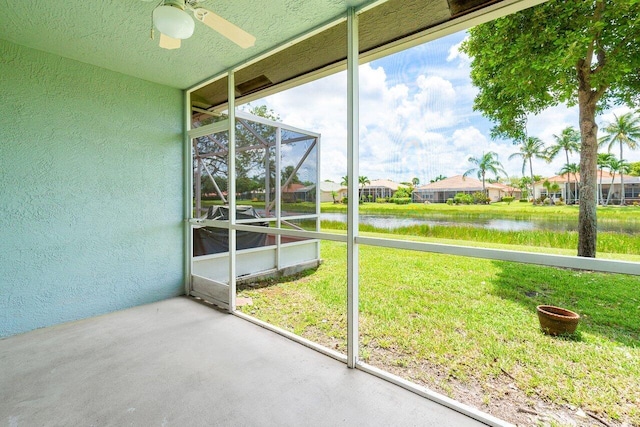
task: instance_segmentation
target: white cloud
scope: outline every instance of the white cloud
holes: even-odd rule
[[[466,37],[458,43],[453,45],[449,48],[448,55],[446,59],[447,62],[451,62],[457,59],[466,64],[470,63],[470,57],[465,53],[460,50],[462,43],[467,40],[468,37]]]
[[[471,83],[469,75],[470,59],[459,50],[460,42],[449,47],[446,58],[431,60],[425,66],[417,66],[402,56],[393,61],[403,66],[387,69],[375,62],[360,66],[360,175],[367,175],[370,179],[383,178],[406,181],[416,176],[424,183],[440,174],[447,176],[460,174],[472,167],[467,158],[489,151],[495,151],[509,175],[522,175],[522,159],[507,160],[519,148],[511,141],[491,140],[488,134],[491,124],[472,108],[477,89]],[[325,78],[266,98],[253,104],[265,103],[280,115],[284,123],[321,133],[321,179],[339,180],[347,172],[346,73],[342,72]],[[548,146],[554,142],[553,135],[558,134],[567,126],[578,127],[577,108],[561,105],[546,110],[528,119],[528,135],[540,137]],[[533,163],[534,173],[547,176],[554,175],[566,161],[560,156],[550,164],[537,159]],[[621,108],[609,111],[597,119],[600,125],[613,119],[613,113],[620,114],[628,110]],[[625,156],[632,161],[640,159],[640,150]],[[424,46],[419,46],[416,51],[428,53]],[[578,156],[574,155],[573,161],[578,161]]]

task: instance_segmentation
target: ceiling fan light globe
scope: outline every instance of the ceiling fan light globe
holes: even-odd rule
[[[154,9],[153,14],[153,21],[156,28],[162,33],[172,38],[179,39],[186,39],[192,36],[195,25],[193,20],[188,13],[176,7],[167,5],[163,5]]]

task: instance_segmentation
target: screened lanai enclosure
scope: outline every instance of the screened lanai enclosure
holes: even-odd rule
[[[223,113],[194,114],[189,136],[192,140],[193,188],[191,294],[225,307],[229,304],[229,280],[233,275],[238,283],[255,281],[267,277],[293,274],[305,269],[316,267],[319,262],[319,240],[301,237],[281,236],[276,232],[281,229],[319,231],[319,155],[320,134],[296,128],[245,112],[236,111],[234,119]],[[235,121],[235,155],[230,154],[229,119]],[[235,169],[235,198],[230,195],[229,171]],[[250,228],[229,233],[230,220]],[[235,238],[235,263],[230,261],[230,241]]]

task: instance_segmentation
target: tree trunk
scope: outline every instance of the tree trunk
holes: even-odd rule
[[[569,181],[568,193],[566,203],[569,204],[570,204],[571,200],[571,186]],[[567,150],[565,150],[566,158],[566,165],[569,165],[569,151]],[[568,175],[569,177],[570,179],[570,175]]]
[[[595,257],[596,253],[597,233],[596,200],[597,182],[597,151],[598,147],[597,134],[597,125],[595,121],[596,104],[597,98],[591,90],[584,88],[582,84],[578,92],[579,104],[579,115],[581,135],[580,175],[579,222],[578,256],[585,257]]]
[[[613,182],[615,177],[615,173],[612,173],[612,179],[608,193],[608,195],[606,201],[606,205],[608,205],[609,204],[612,193],[613,186]]]
[[[598,196],[599,204],[604,205],[604,201],[603,198],[604,198],[602,186],[602,172],[603,174],[602,168],[600,168],[599,173],[599,185]]]
[[[535,203],[536,198],[535,197],[535,184],[533,172],[532,167],[532,160],[533,159],[529,158],[530,169],[531,181],[531,185],[533,202]]]

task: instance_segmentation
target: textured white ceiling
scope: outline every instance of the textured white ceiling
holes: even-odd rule
[[[242,49],[196,20],[195,36],[183,41],[181,49],[171,51],[159,48],[156,41],[150,39],[151,13],[159,1],[144,2],[139,0],[0,0],[0,38],[22,45],[173,87],[184,89],[257,55],[342,14],[349,7],[370,3],[370,0],[207,0],[200,3],[257,37],[255,47]]]

